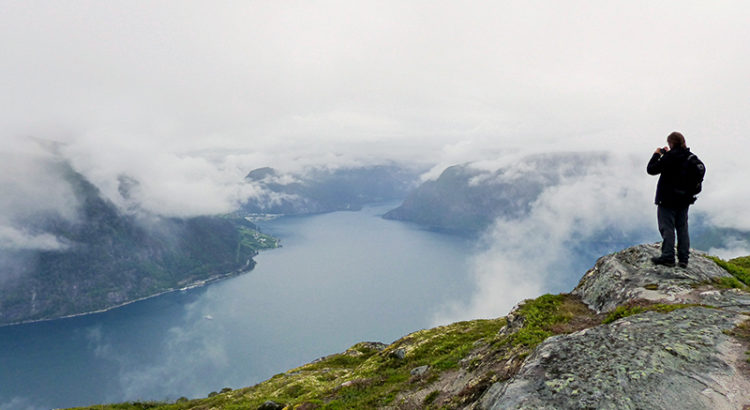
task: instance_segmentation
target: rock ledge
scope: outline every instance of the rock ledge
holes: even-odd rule
[[[549,409],[572,408],[623,409],[739,409],[750,408],[750,373],[746,359],[747,341],[733,337],[733,331],[742,323],[750,320],[750,295],[737,289],[718,289],[711,286],[715,281],[730,275],[700,251],[692,251],[688,269],[655,266],[649,259],[660,254],[658,245],[648,244],[637,246],[600,258],[572,292],[594,311],[601,313],[610,312],[619,306],[636,303],[686,304],[693,305],[666,313],[647,312],[569,334],[550,337],[537,347],[512,379],[493,384],[480,400],[478,407],[485,409]]]

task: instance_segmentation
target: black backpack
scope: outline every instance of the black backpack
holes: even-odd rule
[[[705,174],[705,164],[694,154],[690,153],[689,155],[683,163],[680,173],[680,187],[677,191],[678,194],[690,199],[690,203],[694,203],[696,199],[696,195],[702,191],[702,184]]]

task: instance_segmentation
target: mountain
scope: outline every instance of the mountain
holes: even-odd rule
[[[22,226],[38,236],[52,238],[60,245],[46,249],[0,249],[0,325],[62,317],[106,309],[136,300],[253,268],[253,258],[259,250],[277,246],[276,240],[259,232],[256,226],[242,218],[229,216],[223,217],[168,218],[125,214],[103,196],[99,190],[65,161],[59,160],[52,167],[64,183],[69,185],[77,204],[77,215],[73,218],[66,218],[54,213],[29,215]]]
[[[471,164],[456,165],[445,169],[436,180],[424,182],[407,196],[402,205],[384,215],[388,219],[413,222],[433,230],[470,235],[475,235],[488,227],[497,217],[518,218],[528,214],[533,203],[546,188],[559,184],[562,179],[584,176],[593,168],[599,166],[607,160],[606,154],[596,153],[551,153],[526,157],[518,162],[490,171],[478,168]]]
[[[506,318],[467,321],[415,332],[388,345],[375,342],[360,342],[344,352],[327,356],[248,388],[234,390],[227,388],[204,399],[190,400],[183,398],[174,403],[142,402],[93,407],[89,409],[190,409],[223,408],[271,409],[360,408],[415,409],[428,408],[505,409],[615,408],[620,409],[741,409],[750,402],[750,257],[723,261],[693,250],[688,269],[655,266],[649,259],[660,254],[658,243],[635,246],[600,258],[569,294],[545,295],[519,303]]]
[[[346,210],[358,210],[365,204],[403,199],[409,191],[416,184],[418,172],[393,165],[372,166],[341,168],[333,170],[325,168],[310,169],[302,173],[285,174],[268,167],[256,169],[248,173],[245,180],[248,184],[252,184],[262,192],[260,196],[249,199],[240,209],[247,214],[278,214],[293,215],[310,214]]]

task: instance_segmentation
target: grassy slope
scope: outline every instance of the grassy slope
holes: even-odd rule
[[[745,289],[750,285],[750,256],[745,256],[725,261],[716,257],[712,257],[710,258],[734,277],[732,278],[728,278],[721,281],[720,284],[725,287],[729,287]]]

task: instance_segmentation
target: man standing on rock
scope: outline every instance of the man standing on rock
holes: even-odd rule
[[[680,267],[686,268],[688,263],[690,244],[688,228],[688,207],[695,202],[695,194],[700,191],[700,183],[702,179],[702,172],[697,183],[693,180],[699,178],[691,175],[691,157],[695,157],[693,162],[703,165],[690,151],[686,144],[684,136],[678,132],[673,132],[667,137],[668,147],[657,148],[648,164],[647,169],[648,174],[653,175],[661,174],[657,185],[655,201],[657,209],[658,228],[663,240],[661,250],[661,256],[652,258],[653,263],[658,265],[675,266],[675,230],[677,239],[677,255]]]

